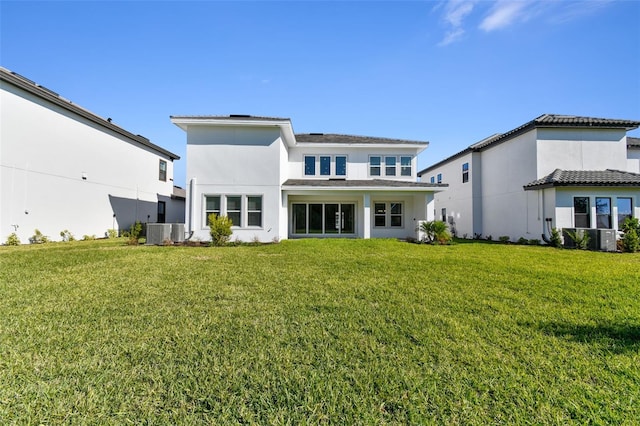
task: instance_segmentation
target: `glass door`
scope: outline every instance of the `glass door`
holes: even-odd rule
[[[355,204],[322,203],[296,203],[291,205],[291,217],[292,233],[298,235],[330,235],[355,234]]]

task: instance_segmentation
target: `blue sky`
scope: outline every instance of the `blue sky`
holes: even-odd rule
[[[0,0],[0,65],[27,77],[120,126],[182,156],[175,166],[175,183],[184,187],[186,162],[186,138],[184,132],[170,123],[169,115],[214,115],[243,114],[290,117],[296,133],[320,132],[387,137],[429,141],[431,146],[418,157],[420,170],[492,134],[507,131],[545,113],[567,114],[640,120],[640,2],[632,1],[367,1],[253,1],[222,2],[154,1],[15,2]]]

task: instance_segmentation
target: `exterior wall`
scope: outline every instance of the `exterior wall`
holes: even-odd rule
[[[640,149],[627,149],[627,166],[625,170],[631,172],[636,173],[640,173]]]
[[[602,170],[606,169],[627,170],[626,141],[626,133],[624,129],[564,129],[538,129],[537,156],[537,175],[533,180],[549,174],[556,169],[571,170]]]
[[[282,205],[280,186],[283,181],[281,174],[281,162],[283,147],[279,129],[275,127],[244,127],[194,126],[187,131],[187,179],[189,183],[187,204],[192,210],[187,215],[187,229],[193,232],[192,238],[210,240],[209,230],[206,224],[205,209],[205,195],[212,195],[255,195],[262,195],[262,227],[233,227],[232,239],[237,238],[244,241],[250,241],[255,238],[265,242],[286,237],[286,229],[281,229],[280,216]]]
[[[25,244],[36,228],[55,241],[60,239],[59,233],[66,228],[79,239],[84,235],[104,236],[108,228],[128,229],[134,221],[156,222],[158,201],[166,201],[168,219],[182,219],[183,203],[170,198],[173,191],[173,164],[170,158],[100,126],[67,110],[2,81],[1,99],[0,168],[0,237],[3,243],[10,232],[15,232]],[[159,160],[167,162],[167,182],[159,180]]]
[[[539,231],[542,227],[538,222],[537,205],[531,206],[535,200],[523,190],[523,186],[537,178],[536,159],[536,130],[523,134],[508,141],[497,145],[482,152],[482,169],[481,173],[483,208],[482,223],[483,237],[492,236],[495,240],[500,236],[508,236],[513,240],[522,237],[529,239],[540,238]]]
[[[435,202],[433,215],[438,220],[442,220],[442,209],[446,209],[447,222],[456,235],[461,237],[465,235],[469,238],[473,237],[474,233],[474,219],[473,215],[474,207],[474,185],[480,186],[480,181],[476,182],[475,168],[479,161],[473,162],[473,153],[468,153],[431,171],[422,177],[422,182],[430,182],[432,176],[437,180],[438,173],[442,175],[442,182],[449,185],[448,189],[435,195]],[[469,163],[469,180],[465,183],[462,182],[462,164]]]
[[[590,205],[590,214],[591,228],[596,228],[596,216],[595,197],[606,197],[611,198],[612,214],[612,229],[618,230],[619,226],[617,216],[618,212],[616,199],[619,197],[632,198],[633,216],[640,219],[640,190],[632,188],[618,188],[594,187],[592,188],[567,188],[557,189],[555,206],[556,208],[555,222],[554,226],[558,228],[575,228],[573,201],[573,197],[589,197]]]
[[[307,146],[303,145],[289,149],[288,165],[288,177],[292,179],[313,179],[314,177],[304,176],[304,155],[347,155],[347,175],[343,177],[349,180],[388,179],[400,181],[415,182],[417,178],[417,157],[415,149],[407,148],[376,148],[375,146],[369,147],[337,147]],[[400,176],[400,163],[397,164],[397,175],[389,177],[369,175],[369,158],[371,155],[390,156],[412,156],[412,176]],[[318,179],[327,179],[329,176],[314,176]]]

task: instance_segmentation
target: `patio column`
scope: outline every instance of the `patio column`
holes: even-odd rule
[[[370,202],[371,204],[370,198],[370,194],[366,192],[363,196],[363,234],[362,236],[365,240],[371,238],[371,225]]]

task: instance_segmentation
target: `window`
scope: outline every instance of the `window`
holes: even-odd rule
[[[590,228],[590,205],[588,197],[574,197],[574,226],[577,228]]]
[[[462,182],[465,183],[469,181],[469,163],[464,163],[462,166]]]
[[[389,156],[385,157],[385,175],[388,176],[396,176],[396,162],[397,160],[395,156]]]
[[[596,197],[596,224],[597,228],[606,229],[612,229],[611,216],[611,198],[606,198]]]
[[[293,233],[298,235],[309,234],[355,234],[355,204],[345,203],[346,204],[333,203],[315,204],[297,203],[292,205],[292,214],[291,216]]]
[[[442,174],[438,174],[437,177],[437,182],[438,184],[442,183]]]
[[[307,176],[314,176],[315,174],[315,156],[305,156],[304,159],[304,174]]]
[[[369,161],[370,165],[370,176],[381,176],[381,157],[379,156],[371,156]]]
[[[374,204],[374,227],[392,227],[394,228],[403,226],[403,210],[402,203],[398,202],[378,202]]]
[[[166,203],[163,201],[159,201],[157,207],[157,223],[165,223],[166,219]]]
[[[335,159],[335,174],[338,176],[346,176],[346,169],[347,157],[345,156],[336,156]]]
[[[430,179],[430,183],[434,184],[435,182],[435,178],[433,175]]]
[[[447,213],[446,208],[442,208],[441,213],[441,218],[442,222],[448,223],[447,222]]]
[[[247,214],[248,218],[247,222],[249,226],[262,227],[262,196],[247,196]]]
[[[209,221],[209,215],[213,214],[220,215],[220,206],[221,196],[205,196],[205,221],[208,225]]]
[[[232,226],[242,227],[241,219],[242,205],[242,196],[226,196],[226,214],[228,218],[232,221]]]
[[[328,176],[331,175],[331,157],[329,156],[320,156],[320,174],[324,176]]]
[[[167,181],[167,162],[163,160],[159,160],[159,180],[162,181]]]
[[[618,221],[618,229],[622,226],[624,222],[627,218],[633,218],[632,202],[632,198],[617,198],[617,207],[618,213],[617,211]]]
[[[412,176],[412,169],[411,164],[412,158],[409,156],[401,156],[400,159],[401,172],[401,176]]]

